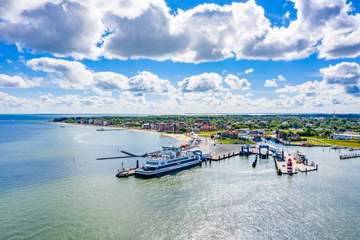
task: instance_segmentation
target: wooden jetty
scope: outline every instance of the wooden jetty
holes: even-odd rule
[[[349,147],[341,146],[335,146],[337,145],[329,147],[334,150],[339,150],[346,149]]]
[[[96,160],[106,160],[117,159],[132,158],[132,156],[115,156],[111,157],[104,157],[96,158]]]
[[[121,131],[125,129],[117,128],[99,128],[97,129],[95,130],[97,131],[101,131],[99,132],[106,131]]]
[[[126,155],[122,156],[118,156],[106,157],[102,157],[95,159],[98,160],[107,160],[116,159],[131,158],[135,157],[144,158],[149,156],[156,155],[159,151],[152,152],[148,153],[140,154],[142,155],[136,154],[135,154],[125,151],[120,151]]]
[[[261,159],[266,159],[270,157],[268,156],[274,155],[274,153],[269,145],[259,145],[257,148],[251,147],[248,145],[242,145],[239,152],[221,153],[213,154],[209,157],[204,160],[217,161],[218,161],[222,160],[236,156],[246,156],[255,155]],[[264,149],[266,150],[264,153]]]
[[[338,157],[342,160],[354,158],[358,158],[360,157],[360,153],[353,153],[351,154],[347,154],[341,155]]]
[[[214,161],[218,161],[222,160],[236,156],[239,156],[240,154],[240,152],[234,153],[236,152],[231,152],[233,153],[220,154],[217,156],[216,157],[212,156],[212,155],[205,159],[206,160]]]

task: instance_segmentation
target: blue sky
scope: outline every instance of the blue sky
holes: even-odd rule
[[[70,112],[139,113],[230,112],[235,113],[258,112],[359,112],[360,64],[360,5],[359,1],[329,0],[229,1],[148,0],[143,2],[125,0],[103,4],[97,0],[81,2],[75,0],[63,1],[39,1],[29,5],[24,0],[17,0],[12,3],[0,3],[0,73],[0,113],[61,113]],[[100,48],[96,46],[99,41],[105,42]]]

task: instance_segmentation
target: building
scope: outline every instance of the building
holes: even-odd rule
[[[178,130],[182,128],[186,128],[186,126],[185,122],[176,122],[175,125],[176,125],[176,129]]]
[[[201,126],[199,129],[201,131],[215,131],[216,129],[216,127],[210,123],[206,123],[202,125]]]
[[[360,140],[360,134],[352,133],[345,133],[339,134],[335,133],[330,136],[331,139],[342,140]]]
[[[301,136],[298,134],[291,132],[278,131],[276,132],[276,136],[279,140],[280,139],[291,141],[299,141],[301,140]]]
[[[176,123],[159,123],[159,131],[162,132],[175,132],[176,129],[175,124]]]
[[[229,138],[237,139],[239,136],[239,131],[235,130],[226,130],[228,131],[224,131],[221,135],[222,137]]]
[[[249,130],[248,134],[257,135],[263,135],[265,132],[265,130],[261,129],[258,129],[254,130]]]
[[[93,124],[96,125],[100,125],[98,126],[103,125],[103,121],[100,119],[94,119]]]
[[[150,129],[155,130],[157,130],[158,132],[159,128],[159,124],[157,123],[150,123]]]
[[[105,120],[103,120],[102,123],[103,126],[109,126],[113,123],[112,122]]]

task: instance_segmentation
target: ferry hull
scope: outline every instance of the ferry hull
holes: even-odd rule
[[[150,178],[159,177],[184,170],[187,169],[197,166],[202,164],[202,161],[200,160],[189,163],[190,164],[185,165],[182,165],[181,167],[169,169],[165,171],[160,172],[158,171],[135,171],[135,177],[138,178],[144,178],[142,179]]]

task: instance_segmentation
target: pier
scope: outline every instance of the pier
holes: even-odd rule
[[[123,163],[122,161],[122,165],[121,170],[119,168],[117,173],[116,176],[116,177],[121,178],[128,177],[134,175],[135,175],[135,171],[138,167],[139,169],[139,162],[137,159],[136,163],[136,167],[127,169],[124,168]]]
[[[276,171],[278,175],[286,174],[291,175],[299,173],[297,172],[302,172],[307,174],[308,172],[317,171],[318,169],[318,164],[316,164],[312,161],[309,165],[309,162],[307,158],[302,154],[301,155],[298,151],[296,154],[290,155],[292,154],[287,154],[282,151],[282,152],[281,156],[274,156],[274,162]]]
[[[206,158],[205,160],[215,161],[219,161],[227,159],[232,157],[239,156],[245,156],[247,157],[251,155],[255,155],[256,159],[254,160],[253,167],[256,167],[257,160],[260,159],[267,159],[271,156],[275,156],[274,148],[268,145],[260,145],[256,147],[254,146],[250,147],[249,145],[242,145],[239,152],[222,152],[212,153],[211,156]],[[264,153],[264,149],[266,150]]]
[[[220,149],[212,148],[214,149],[209,149],[209,154],[205,153],[200,146],[198,150],[192,149],[195,151],[202,151],[202,161],[208,162],[225,160],[237,156],[246,156],[255,155],[254,161],[251,164],[254,169],[261,159],[268,159],[273,156],[275,170],[278,175],[286,174],[291,175],[297,174],[299,172],[306,173],[318,170],[318,166],[314,161],[309,162],[305,155],[299,152],[292,154],[286,153],[282,150],[272,145],[266,144],[261,144],[256,146],[244,145],[238,146],[238,151],[231,151],[236,149],[234,148],[226,148],[220,147]],[[135,154],[125,151],[120,151],[125,155],[121,156],[107,157],[97,158],[97,160],[117,159],[128,158],[140,158],[156,156],[160,153],[157,151],[141,154]],[[124,169],[122,164],[122,168],[117,172],[116,176],[120,178],[134,175],[136,170],[139,166],[139,161],[138,159],[135,168]],[[355,153],[353,154],[340,156],[341,159],[360,157],[360,153]]]
[[[211,156],[205,160],[218,161],[222,160],[236,156],[246,156],[255,155],[260,158],[265,159],[267,159],[270,155],[274,154],[270,151],[270,147],[267,145],[261,145],[257,148],[252,147],[252,148],[248,145],[242,145],[239,152],[228,152],[212,153]],[[261,150],[266,149],[265,153]]]
[[[118,156],[106,157],[100,157],[95,159],[98,160],[104,160],[119,159],[128,158],[132,158],[136,157],[143,158],[154,155],[156,155],[159,151],[152,152],[148,153],[140,154],[142,155],[135,154],[125,151],[120,151],[126,155],[122,156]]]
[[[360,157],[360,153],[353,153],[351,154],[347,154],[341,155],[338,157],[342,160],[354,158],[358,158]]]
[[[233,153],[220,154],[215,157],[211,156],[210,156],[204,160],[216,161],[218,161],[222,160],[236,156],[240,156],[241,155],[240,152],[234,153],[236,152],[231,152]]]
[[[240,151],[239,155],[240,154],[242,156],[249,156],[251,153],[250,149],[250,145],[242,145]]]

